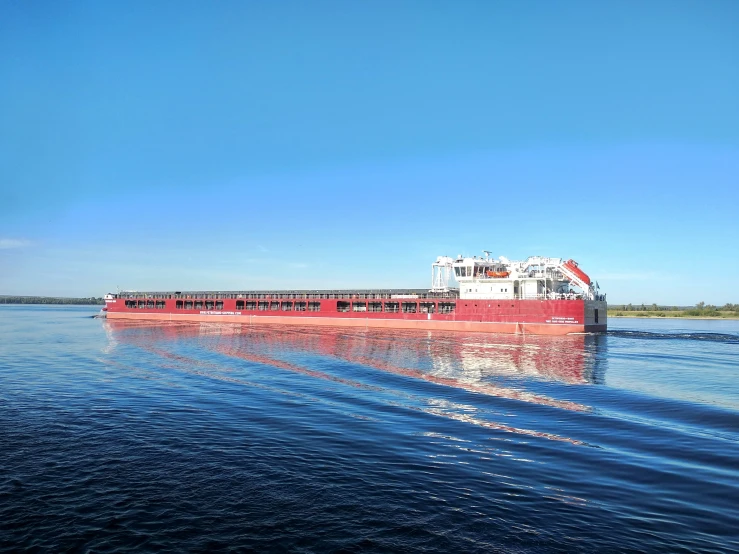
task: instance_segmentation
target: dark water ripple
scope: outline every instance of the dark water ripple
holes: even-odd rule
[[[617,320],[605,336],[548,337],[186,324],[160,325],[96,321],[87,308],[1,307],[0,326],[0,551],[220,551],[375,552],[419,550],[434,552],[731,552],[739,549],[739,386],[739,325],[735,322]]]
[[[620,338],[648,339],[659,340],[685,340],[712,341],[731,344],[739,344],[739,338],[736,334],[703,332],[660,332],[620,329],[608,331],[609,336]]]

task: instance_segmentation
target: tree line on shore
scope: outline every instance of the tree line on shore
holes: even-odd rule
[[[620,305],[608,305],[609,312],[673,312],[678,312],[682,315],[686,316],[701,317],[718,317],[727,312],[739,315],[739,304],[728,303],[720,307],[702,302],[700,302],[693,307],[689,306],[682,307],[680,306],[660,306],[656,304],[647,305],[642,303],[641,305],[624,304]]]
[[[50,304],[81,305],[100,305],[105,303],[102,297],[77,298],[59,297],[31,296],[20,296],[2,295],[0,298],[0,304]]]

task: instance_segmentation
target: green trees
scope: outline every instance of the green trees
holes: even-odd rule
[[[739,304],[728,303],[721,307],[719,307],[703,302],[699,302],[692,308],[688,308],[676,306],[660,306],[655,303],[647,306],[643,304],[636,306],[631,304],[625,305],[616,305],[612,304],[608,306],[608,314],[614,316],[645,317],[696,317],[739,318]]]
[[[695,308],[691,309],[685,311],[685,315],[689,316],[698,317],[719,317],[723,314],[713,305],[706,305],[703,301],[697,303]]]

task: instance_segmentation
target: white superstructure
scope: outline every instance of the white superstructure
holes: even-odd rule
[[[465,257],[461,255],[454,259],[440,256],[432,266],[432,291],[449,291],[449,281],[452,274],[459,284],[461,299],[570,299],[581,298],[590,300],[605,299],[598,292],[598,288],[573,260],[535,256],[530,257],[523,261],[511,261],[501,255],[499,259],[490,257],[490,253],[486,251],[484,257]]]

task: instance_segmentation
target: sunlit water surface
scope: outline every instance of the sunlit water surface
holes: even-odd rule
[[[7,551],[213,551],[383,552],[421,549],[431,552],[731,552],[739,549],[739,321],[611,319],[609,334],[548,337],[350,329],[193,324],[121,323],[91,319],[96,307],[0,307],[0,549]]]

